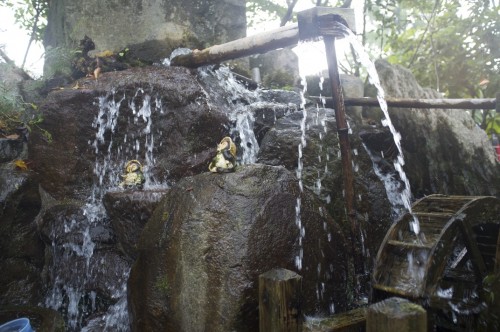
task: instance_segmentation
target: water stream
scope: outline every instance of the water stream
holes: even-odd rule
[[[412,195],[409,181],[403,168],[405,162],[401,143],[401,134],[397,131],[392,122],[389,113],[384,90],[380,82],[376,67],[369,57],[363,46],[352,32],[352,31],[341,24],[338,24],[343,30],[347,40],[356,52],[357,59],[366,70],[367,70],[369,82],[377,88],[377,99],[385,117],[382,121],[383,126],[388,127],[393,136],[398,152],[397,156],[393,163],[395,169],[398,173],[401,180],[404,184],[404,188],[401,188],[400,196],[393,205],[397,206],[401,201],[409,213],[412,213],[411,200]],[[417,217],[412,214],[413,218],[410,224],[412,231],[418,236],[420,232],[420,225]],[[389,199],[393,198],[392,195]]]
[[[143,189],[157,188],[159,185],[149,170],[154,167],[155,161],[153,153],[155,140],[152,128],[152,112],[163,112],[161,103],[139,88],[134,95],[128,98],[127,114],[119,114],[127,98],[112,91],[107,95],[98,98],[97,106],[99,111],[92,125],[96,132],[94,140],[89,142],[95,153],[94,180],[89,196],[80,213],[76,213],[70,218],[64,219],[64,232],[72,235],[63,243],[52,242],[53,260],[52,277],[53,283],[45,302],[46,306],[62,312],[65,317],[69,331],[129,331],[129,324],[127,294],[127,281],[130,270],[130,263],[114,253],[107,253],[99,240],[111,227],[103,201],[104,195],[111,190],[119,190],[118,185],[124,172],[123,168],[127,161],[133,159],[140,160],[145,164],[144,173],[146,181]],[[141,130],[124,134],[123,138],[117,139],[115,133],[118,121],[125,117],[129,125],[138,126]],[[101,279],[109,277],[114,274],[113,279],[106,281],[105,295],[99,293],[96,288]],[[107,259],[114,261],[114,266],[108,266]],[[97,314],[104,311],[104,315]]]

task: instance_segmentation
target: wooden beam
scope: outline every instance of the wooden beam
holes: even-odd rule
[[[495,109],[498,102],[496,98],[470,99],[406,99],[387,98],[386,100],[389,107],[410,108],[421,108],[460,109],[470,110],[473,109]],[[379,101],[375,98],[364,97],[360,98],[348,98],[347,96],[344,100],[345,106],[370,106],[379,107]],[[326,107],[333,107],[333,102],[331,97],[327,97],[309,96],[308,98],[314,101],[320,102],[323,97],[325,101]]]

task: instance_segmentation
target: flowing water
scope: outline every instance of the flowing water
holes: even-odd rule
[[[112,91],[106,96],[100,97],[97,104],[99,111],[92,125],[96,129],[95,139],[89,143],[95,151],[94,182],[89,196],[81,212],[64,221],[64,233],[73,234],[65,243],[58,243],[54,240],[52,246],[53,255],[52,288],[45,301],[46,306],[63,312],[69,331],[129,331],[129,323],[127,297],[127,283],[130,267],[126,260],[115,256],[107,256],[97,251],[100,244],[92,238],[103,229],[110,228],[109,219],[103,204],[104,195],[111,190],[117,190],[125,163],[129,160],[136,159],[144,162],[145,190],[160,186],[149,170],[154,167],[155,159],[153,154],[155,139],[152,129],[152,112],[162,112],[161,100],[155,99],[139,88],[135,95],[128,98],[128,105],[127,115],[120,114],[120,110],[127,99],[125,95],[119,95]],[[126,133],[123,138],[117,139],[115,133],[119,119],[124,117],[132,125],[140,127],[138,134]],[[95,288],[100,279],[110,277],[110,272],[114,279],[106,282],[106,296],[99,295]],[[114,258],[114,266],[110,267],[105,259]],[[91,317],[87,326],[83,322]],[[96,316],[96,313],[103,312],[106,314]]]
[[[238,149],[238,164],[248,164],[255,163],[259,149],[259,145],[254,132],[254,126],[255,120],[254,115],[249,106],[260,101],[259,90],[251,91],[238,82],[228,67],[221,67],[215,70],[211,67],[199,67],[198,72],[200,79],[205,85],[205,92],[207,96],[207,100],[216,100],[221,105],[208,105],[212,107],[219,106],[221,110],[225,110],[233,126],[229,129],[230,135],[237,145]]]
[[[396,201],[395,205],[402,203],[409,213],[412,213],[411,200],[411,190],[409,181],[403,169],[404,163],[404,158],[401,143],[401,135],[395,128],[390,118],[384,90],[381,84],[374,64],[369,57],[362,44],[357,39],[355,35],[347,28],[341,24],[339,24],[345,34],[347,40],[356,52],[357,59],[367,71],[369,80],[370,83],[376,87],[377,91],[377,99],[385,117],[382,121],[383,126],[388,127],[393,136],[398,152],[397,158],[393,162],[394,167],[398,173],[401,180],[404,184],[399,197]],[[418,219],[414,215],[410,227],[417,236],[420,232],[420,227]]]

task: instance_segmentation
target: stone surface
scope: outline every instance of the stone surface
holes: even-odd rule
[[[285,87],[290,88],[288,89],[297,87],[300,80],[298,61],[298,56],[290,49],[285,48],[277,50],[273,50],[265,53],[250,57],[250,65],[251,69],[255,68],[259,69],[261,81],[264,87],[268,88],[277,89]]]
[[[99,181],[94,171],[95,164],[112,163],[108,167],[112,172],[102,175],[107,186],[115,186],[121,181],[120,176],[127,160],[138,159],[145,165],[150,157],[147,167],[148,179],[161,183],[172,181],[205,170],[218,141],[226,135],[229,119],[217,109],[210,106],[206,94],[188,69],[173,67],[148,67],[112,73],[104,73],[97,83],[93,80],[85,79],[80,81],[81,90],[69,88],[51,93],[40,108],[45,120],[39,126],[51,133],[53,140],[49,145],[40,131],[34,130],[29,145],[31,159],[42,187],[57,199],[69,198],[84,199],[89,196],[91,186]],[[106,111],[99,116],[99,109]]]
[[[137,243],[144,226],[151,216],[155,207],[167,190],[128,190],[126,191],[111,191],[106,193],[103,201],[110,219],[111,225],[120,245],[121,250],[133,261],[137,256]]]
[[[295,176],[281,167],[276,167],[256,164],[239,167],[234,173],[220,174],[205,173],[182,179],[164,198],[143,231],[139,245],[139,257],[132,269],[129,281],[129,302],[132,314],[133,331],[157,330],[172,331],[255,331],[258,327],[258,275],[276,267],[296,271],[304,277],[304,311],[308,314],[328,313],[330,306],[340,310],[347,305],[345,241],[337,226],[314,197],[307,191],[301,194]],[[301,244],[295,211],[298,196],[301,198],[301,224],[305,233]],[[295,261],[297,255],[303,255],[302,270],[296,270]],[[315,297],[318,289],[319,300]]]
[[[19,157],[21,154],[23,150],[23,141],[19,139],[8,139],[0,138],[0,163],[11,161]]]
[[[40,209],[41,204],[37,186],[33,179],[24,174],[15,181],[16,185],[5,195],[0,203],[0,260],[0,305],[13,305],[34,304],[41,300],[43,288],[40,276],[45,261],[44,254],[44,246],[37,231],[37,226],[34,220]],[[6,174],[1,171],[0,176],[0,181]],[[5,179],[11,183],[12,178]]]
[[[484,131],[477,127],[469,114],[464,110],[418,109],[395,109],[390,109],[390,115],[395,127],[402,135],[402,145],[406,162],[405,169],[408,174],[413,194],[417,197],[430,194],[475,195],[498,195],[500,191],[500,165],[495,160],[494,152]],[[384,61],[376,61],[376,67],[387,97],[398,98],[441,98],[438,92],[420,87],[410,71],[400,66],[393,66]],[[371,109],[364,114],[369,118],[376,119],[382,117],[380,111],[376,109]]]
[[[218,44],[243,37],[246,33],[245,0],[221,0],[213,1],[199,0],[143,1],[137,0],[125,1],[105,1],[85,0],[74,2],[60,0],[49,3],[48,24],[44,41],[45,47],[74,47],[86,34],[95,42],[97,52],[106,50],[117,51],[128,48],[137,56],[145,60],[156,61],[168,57],[173,50],[179,47],[202,49],[214,44]]]

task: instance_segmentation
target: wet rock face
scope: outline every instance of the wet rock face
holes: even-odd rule
[[[93,224],[86,221],[88,212],[80,205],[73,203],[56,204],[46,208],[38,221],[41,237],[45,243],[45,265],[41,277],[46,290],[44,305],[64,312],[69,330],[77,330],[86,324],[88,320],[95,316],[101,315],[107,311],[109,306],[116,303],[122,295],[122,286],[128,276],[130,261],[116,249],[116,238],[110,224],[105,219]],[[81,271],[75,275],[75,271]]]
[[[297,181],[293,174],[283,168],[256,164],[237,168],[236,173],[218,174],[205,173],[182,179],[164,198],[143,231],[139,245],[139,257],[132,269],[129,281],[129,299],[134,331],[140,331],[160,329],[166,331],[189,331],[220,330],[255,331],[258,327],[258,275],[278,266],[296,271],[295,258],[303,250],[302,268],[300,272],[304,277],[303,288],[307,298],[304,305],[306,313],[328,312],[330,304],[339,310],[347,305],[345,241],[337,226],[309,192],[300,195]],[[299,244],[299,229],[296,223],[295,207],[299,196],[302,200],[301,215],[305,236]],[[316,301],[316,287],[322,287],[322,282],[326,288],[321,293],[321,300]]]
[[[2,186],[2,191],[5,195],[0,200],[0,305],[13,304],[18,305],[30,303],[35,303],[41,299],[43,288],[40,278],[44,263],[44,245],[39,236],[34,220],[40,209],[41,204],[36,183],[25,174],[10,173],[9,179],[4,177],[9,174],[4,170],[0,170],[0,180],[9,180],[8,184],[15,184],[11,191],[3,192],[7,188]]]
[[[40,131],[34,131],[29,147],[31,160],[41,186],[57,199],[77,198],[84,199],[88,197],[91,184],[101,181],[111,186],[117,186],[124,167],[118,160],[139,159],[144,164],[148,156],[154,156],[155,163],[146,164],[150,178],[160,182],[174,181],[184,176],[195,174],[205,169],[215,149],[215,144],[227,133],[225,127],[229,121],[225,115],[208,106],[205,94],[193,75],[185,68],[167,68],[151,67],[102,75],[98,82],[86,78],[80,81],[80,89],[69,88],[51,93],[40,108],[44,118],[41,127],[52,135],[52,142],[48,143]],[[112,175],[104,174],[104,179],[97,179],[96,160],[105,163],[108,158],[108,166],[114,171]],[[99,115],[100,108],[109,113]]]
[[[413,194],[417,197],[430,194],[475,195],[498,195],[500,191],[500,165],[495,161],[494,152],[483,130],[479,129],[470,116],[465,110],[415,109],[395,109],[390,112],[392,120],[396,128],[402,135],[402,145],[406,162],[405,166],[412,189]],[[376,67],[387,96],[397,98],[441,98],[437,92],[420,87],[411,73],[403,67],[390,65],[384,61],[376,61]],[[377,111],[371,110],[369,114],[376,118]]]
[[[110,220],[111,225],[123,251],[132,261],[137,257],[137,243],[142,230],[144,226],[151,216],[155,207],[166,192],[158,190],[129,190],[125,191],[111,191],[106,194],[103,202]]]
[[[319,108],[308,108],[306,112],[306,119],[305,124],[306,132],[304,137],[306,144],[302,151],[301,163],[302,167],[301,175],[304,187],[309,189],[321,200],[331,216],[343,227],[345,234],[349,233],[349,225],[346,220],[343,191],[344,187],[343,173],[334,110]],[[365,243],[359,245],[363,244],[366,256],[375,255],[382,240],[393,219],[394,215],[383,183],[374,172],[373,163],[366,151],[361,134],[366,130],[373,131],[373,128],[364,126],[350,120],[351,135],[349,135],[353,167],[355,199],[355,209],[358,221],[364,233]],[[277,120],[272,129],[268,131],[261,144],[258,156],[258,162],[270,165],[281,165],[295,173],[299,163],[299,145],[301,141],[301,122],[303,118],[303,112],[295,112],[287,115]],[[367,265],[369,271],[373,260],[369,259]],[[391,163],[390,171],[395,172]]]
[[[96,50],[101,51],[108,50],[119,51],[127,47],[138,56],[143,59],[151,61],[158,61],[168,56],[175,48],[182,47],[201,49],[211,45],[218,44],[243,37],[246,33],[245,0],[223,0],[213,1],[199,0],[141,1],[137,0],[125,1],[111,1],[103,2],[91,0],[85,0],[72,3],[60,0],[51,2],[48,15],[48,26],[44,41],[46,46],[56,47],[76,45],[86,34],[96,43]]]

